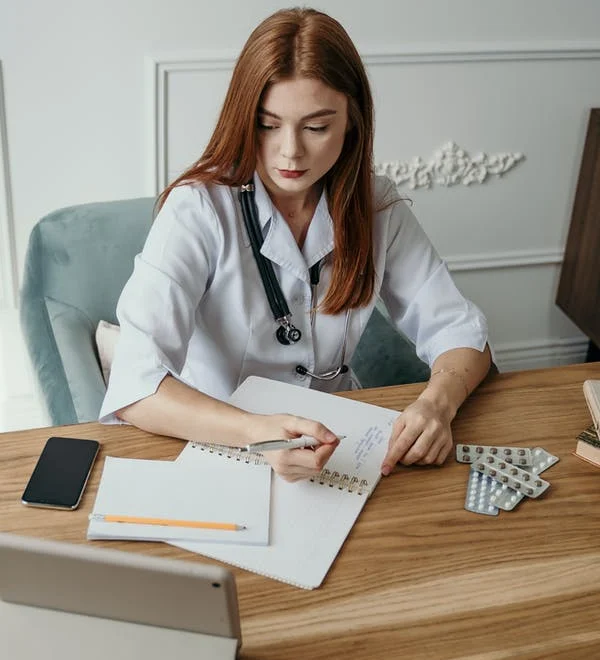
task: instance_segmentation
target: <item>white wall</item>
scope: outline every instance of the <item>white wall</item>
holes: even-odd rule
[[[425,160],[451,139],[470,153],[522,152],[526,158],[500,179],[492,176],[482,185],[433,186],[431,190],[401,188],[414,200],[416,214],[455,273],[457,282],[487,313],[500,364],[506,368],[550,365],[584,359],[586,340],[553,304],[590,107],[600,106],[600,3],[595,0],[504,0],[500,2],[477,0],[423,0],[409,3],[404,0],[325,0],[315,5],[341,20],[365,57],[378,102],[376,161],[408,161],[418,156]],[[9,160],[11,206],[0,188],[0,224],[13,225],[17,272],[21,273],[29,230],[38,218],[57,208],[73,204],[154,194],[156,178],[177,170],[199,154],[221,99],[231,63],[255,23],[285,3],[264,0],[205,2],[199,0],[139,1],[0,0],[0,59],[2,63],[7,132],[3,150]],[[151,63],[169,83],[165,98],[171,114],[154,118],[151,108],[161,89],[152,88]],[[159,146],[159,160],[155,161],[155,130],[167,126],[170,140]],[[5,261],[11,245],[0,238],[0,255]]]

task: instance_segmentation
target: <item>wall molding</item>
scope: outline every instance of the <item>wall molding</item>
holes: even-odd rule
[[[513,371],[527,369],[546,368],[556,366],[585,362],[588,345],[588,339],[584,337],[573,337],[561,339],[545,339],[492,345],[494,349],[494,356],[500,371]]]
[[[14,308],[17,304],[17,284],[15,239],[10,182],[10,174],[8,152],[8,144],[2,68],[2,64],[0,60],[0,309]]]
[[[472,43],[459,47],[455,44],[415,44],[410,47],[399,50],[391,47],[378,49],[360,48],[361,56],[365,64],[386,65],[440,63],[449,62],[522,61],[556,60],[560,59],[573,60],[600,59],[600,41],[545,41],[532,46],[531,42],[495,42],[493,47],[488,43]],[[163,64],[174,70],[205,68],[212,70],[232,68],[239,54],[236,50],[213,49],[204,51],[169,52],[149,57],[149,61],[159,64]]]
[[[491,46],[487,44],[469,44],[464,46],[420,44],[401,51],[396,49],[368,50],[362,51],[362,58],[367,67],[391,65],[498,62],[517,62],[555,60],[600,60],[600,42],[590,42],[541,42],[534,47],[530,44],[501,42]],[[148,86],[150,97],[148,106],[151,110],[149,134],[150,138],[149,157],[148,195],[155,195],[168,184],[167,161],[168,126],[167,107],[169,74],[188,71],[231,71],[240,52],[234,51],[211,50],[202,52],[158,55],[146,59]]]
[[[366,65],[372,65],[427,64],[431,63],[511,61],[572,60],[600,59],[600,42],[592,42],[541,42],[534,47],[530,43],[508,42],[499,42],[492,47],[488,44],[474,43],[459,47],[455,45],[438,45],[422,44],[400,51],[389,49],[374,51],[362,51],[362,58]]]
[[[562,264],[564,253],[563,249],[532,249],[530,250],[508,250],[503,252],[489,253],[476,253],[468,255],[455,255],[446,257],[445,260],[451,272],[459,272],[485,270],[539,266],[558,265]]]

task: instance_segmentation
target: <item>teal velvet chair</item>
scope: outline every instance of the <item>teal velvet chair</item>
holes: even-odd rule
[[[116,324],[115,310],[119,295],[133,268],[133,257],[140,252],[152,221],[154,200],[149,197],[129,200],[85,204],[56,211],[42,218],[33,228],[28,244],[20,302],[20,316],[25,341],[52,423],[58,425],[97,420],[105,389],[95,343],[95,330],[100,319]],[[363,386],[370,387],[424,381],[429,377],[429,369],[416,355],[412,344],[397,332],[382,313],[376,309],[369,322],[351,363]]]

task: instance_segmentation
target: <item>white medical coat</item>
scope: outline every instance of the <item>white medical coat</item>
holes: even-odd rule
[[[313,332],[310,323],[311,289],[308,269],[333,250],[333,227],[324,192],[314,214],[301,250],[284,218],[273,205],[258,175],[254,174],[255,198],[264,239],[261,253],[273,262],[275,273],[302,338],[297,344],[284,346],[275,339],[276,327],[251,249],[235,189],[219,185],[187,185],[174,188],[155,219],[142,252],[135,259],[134,270],[119,299],[117,313],[121,331],[100,416],[101,422],[118,422],[114,412],[154,393],[167,373],[211,396],[225,401],[248,375],[257,375],[327,391],[336,391],[351,388],[351,374],[345,374],[332,381],[321,381],[295,373],[298,364],[318,374],[339,367],[346,313],[334,316],[317,313]],[[345,362],[349,363],[379,295],[395,325],[415,343],[418,356],[430,365],[442,352],[463,346],[483,350],[487,340],[487,323],[481,311],[458,291],[446,267],[406,204],[399,200],[376,213],[374,227],[375,296],[367,307],[351,311]],[[387,177],[375,177],[375,200],[399,198]],[[318,299],[322,300],[330,283],[331,267],[326,262],[321,271]]]

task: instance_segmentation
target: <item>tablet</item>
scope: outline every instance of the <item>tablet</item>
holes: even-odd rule
[[[115,550],[0,533],[0,598],[0,632],[13,660],[46,657],[67,660],[72,657],[105,658],[107,653],[122,657],[144,653],[146,658],[163,658],[166,651],[170,657],[185,658],[189,657],[234,658],[242,642],[236,588],[233,574],[225,568],[198,562],[161,558]]]

